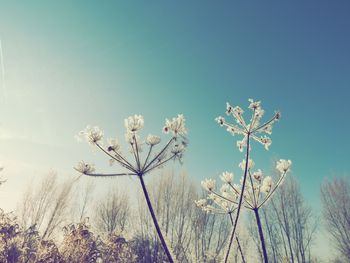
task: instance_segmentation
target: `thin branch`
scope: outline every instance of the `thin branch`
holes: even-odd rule
[[[177,156],[175,155],[177,154],[173,154],[172,156],[161,162],[148,169],[143,172],[145,174],[154,169],[158,167],[167,162]]]
[[[125,163],[118,159],[114,156],[112,155],[104,149],[97,143],[96,142],[97,147],[110,157],[119,163],[123,166],[132,171],[136,173],[136,171],[129,162],[128,163],[124,158],[120,157],[125,161],[126,161],[126,163]]]
[[[162,150],[152,159],[148,165],[145,166],[143,170],[145,171],[146,170],[151,166],[154,161],[158,159],[159,156],[161,156],[173,141],[174,139],[175,141],[175,137],[172,137]]]

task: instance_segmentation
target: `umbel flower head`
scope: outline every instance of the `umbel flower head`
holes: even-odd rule
[[[127,131],[131,132],[135,132],[142,129],[144,126],[144,121],[143,116],[134,114],[136,115],[130,116],[124,120],[125,128],[126,126]]]
[[[233,107],[228,102],[226,109],[226,115],[234,117],[235,123],[228,123],[224,117],[220,116],[215,119],[221,126],[226,127],[227,131],[234,135],[243,135],[243,139],[237,141],[237,146],[241,152],[247,145],[248,136],[252,138],[263,145],[267,151],[272,142],[272,140],[265,134],[271,135],[273,125],[276,121],[280,119],[281,114],[277,111],[272,118],[266,122],[261,123],[261,119],[264,115],[264,111],[261,106],[261,101],[254,101],[251,99],[249,99],[249,104],[248,108],[252,111],[252,116],[248,124],[243,117],[244,110],[238,106]]]
[[[104,143],[104,132],[97,127],[90,127],[90,126],[78,133],[78,139],[86,140],[90,144],[96,147],[106,154],[110,160],[110,164],[118,163],[128,171],[116,174],[95,174],[95,167],[82,161],[74,168],[79,172],[86,175],[95,176],[110,176],[137,175],[141,176],[154,169],[162,167],[165,163],[171,160],[177,160],[181,161],[187,145],[187,140],[185,136],[187,132],[185,126],[185,119],[183,115],[179,115],[171,120],[166,119],[165,128],[162,130],[172,135],[164,147],[160,151],[155,151],[156,146],[160,144],[161,140],[159,136],[149,134],[144,141],[141,141],[139,133],[144,126],[144,119],[142,115],[134,115],[129,117],[124,120],[124,125],[126,129],[125,135],[125,139],[130,148],[133,160],[129,160],[122,154],[121,147],[117,139],[109,139]],[[142,149],[148,145],[148,150],[142,156]]]
[[[143,176],[154,169],[162,167],[170,160],[178,160],[182,163],[182,158],[188,143],[185,136],[187,133],[185,126],[185,119],[183,115],[179,115],[171,120],[166,119],[166,122],[163,131],[172,135],[163,148],[156,151],[157,146],[161,142],[160,137],[153,135],[148,135],[144,142],[140,140],[139,132],[144,126],[144,118],[140,115],[134,115],[124,119],[124,124],[126,129],[125,138],[130,150],[132,156],[131,160],[123,155],[122,151],[117,139],[112,139],[108,140],[107,146],[103,147],[103,132],[96,127],[92,128],[88,128],[79,133],[79,138],[85,138],[88,142],[102,151],[110,160],[110,164],[117,163],[121,165],[126,171],[120,173],[110,174],[94,173],[95,170],[93,165],[88,164],[81,162],[74,168],[81,173],[90,176],[116,176],[133,175],[137,176],[139,180],[156,230],[169,262],[174,262],[170,251],[162,234],[153,208],[151,202]],[[142,150],[148,146],[148,152]]]
[[[163,128],[164,133],[168,133],[171,132],[175,137],[179,135],[181,136],[185,136],[187,133],[187,131],[185,127],[185,119],[183,115],[181,114],[177,115],[179,116],[173,118],[171,121],[167,119],[166,118],[166,123],[164,127]]]
[[[254,172],[253,173],[249,167],[248,174],[248,181],[244,190],[243,197],[244,198],[243,207],[251,210],[258,209],[267,202],[275,191],[282,183],[286,175],[290,170],[292,162],[289,160],[280,159],[276,164],[276,169],[279,173],[279,177],[274,181],[271,176],[264,176],[260,169]],[[232,213],[237,207],[238,203],[238,199],[241,193],[242,185],[242,177],[239,184],[233,184],[233,174],[225,171],[220,177],[223,183],[219,191],[216,191],[215,186],[215,180],[211,179],[205,179],[202,183],[203,188],[208,192],[207,200],[203,199],[196,201],[196,205],[206,212],[222,214],[225,213]],[[212,204],[208,204],[208,200],[212,200]]]

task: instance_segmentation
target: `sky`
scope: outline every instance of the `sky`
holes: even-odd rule
[[[107,162],[100,154],[92,152],[89,146],[77,143],[73,136],[88,124],[103,128],[107,137],[119,137],[122,141],[124,132],[123,119],[132,114],[142,114],[145,119],[144,136],[149,133],[160,134],[165,120],[180,113],[185,115],[190,143],[181,169],[198,183],[205,178],[217,178],[220,173],[227,170],[240,174],[238,164],[245,156],[234,146],[238,137],[233,137],[213,121],[215,117],[225,114],[226,102],[248,108],[248,98],[261,100],[267,119],[277,110],[282,111],[282,118],[274,127],[270,151],[265,151],[261,145],[252,144],[252,156],[257,166],[268,173],[272,171],[272,161],[281,158],[293,161],[292,173],[299,180],[305,199],[316,211],[320,210],[319,186],[326,177],[349,175],[349,150],[350,146],[348,109],[350,74],[350,30],[349,1],[200,1],[27,1],[17,2],[0,0],[0,36],[2,51],[0,102],[0,160],[5,167],[2,176],[8,180],[2,187],[0,206],[13,209],[25,185],[38,175],[54,170],[61,175],[76,176],[72,168],[81,159],[94,162],[97,167],[105,167]]]

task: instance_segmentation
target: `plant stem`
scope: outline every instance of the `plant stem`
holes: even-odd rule
[[[261,243],[262,251],[263,251],[264,261],[266,263],[268,263],[268,259],[266,249],[264,237],[263,233],[262,226],[260,218],[257,207],[254,211],[258,228],[259,235]]]
[[[240,244],[239,239],[236,234],[236,239],[239,251],[240,251],[240,253],[242,260],[243,263],[247,263],[246,262],[242,249]],[[233,224],[233,220],[232,215],[230,212],[229,214],[231,222],[232,226]]]
[[[227,263],[229,255],[230,250],[232,245],[233,240],[237,226],[238,221],[242,204],[244,192],[246,181],[247,174],[248,168],[249,157],[250,137],[250,133],[248,133],[247,138],[247,142],[246,159],[244,175],[240,197],[237,209],[237,211],[231,235],[227,252],[225,257],[225,261],[223,262]]]
[[[161,232],[158,222],[151,203],[146,186],[144,182],[142,174],[138,176],[140,180],[140,181],[143,191],[148,207],[152,217],[153,221],[155,227],[159,238],[161,242],[168,259],[170,263],[174,263],[173,259],[167,246],[164,238]]]

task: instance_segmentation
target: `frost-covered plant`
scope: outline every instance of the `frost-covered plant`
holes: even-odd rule
[[[17,222],[17,218],[11,213],[6,213],[0,209],[0,262],[43,262],[39,260],[41,258],[39,254],[41,247],[41,239],[37,231],[34,226],[26,230],[22,230]],[[50,262],[49,260],[44,262]]]
[[[61,256],[58,248],[55,243],[51,240],[41,240],[36,253],[36,261],[34,262],[43,263],[64,263],[64,262]]]
[[[10,213],[6,213],[0,209],[0,262],[15,262],[19,260],[21,255],[23,254],[23,250],[21,249],[20,242],[20,233],[19,226],[16,221],[16,218]]]
[[[137,262],[137,257],[132,250],[132,247],[130,243],[126,239],[121,236],[116,234],[117,233],[111,233],[110,235],[109,233],[104,243],[102,256],[103,254],[103,262],[111,262],[126,263],[130,263]]]
[[[64,237],[61,249],[61,255],[65,262],[83,263],[86,262],[100,262],[102,257],[100,250],[98,247],[100,240],[90,231],[89,226],[85,223],[80,223],[76,224],[71,224],[68,226],[64,227]]]
[[[231,215],[233,211],[236,213],[228,246],[227,252],[225,258],[225,262],[227,262],[233,239],[235,235],[242,205],[246,208],[258,207],[264,203],[271,195],[276,188],[272,189],[272,182],[267,176],[259,187],[260,191],[265,190],[266,192],[270,186],[270,194],[266,195],[264,201],[257,203],[251,203],[251,207],[247,203],[250,191],[247,182],[247,178],[252,178],[251,170],[255,163],[250,159],[251,143],[252,139],[260,143],[268,150],[272,142],[271,138],[266,135],[271,135],[273,124],[280,119],[280,113],[276,112],[271,119],[265,122],[260,122],[265,112],[261,106],[261,102],[249,99],[249,108],[252,112],[249,124],[246,122],[243,116],[244,110],[238,106],[233,107],[227,102],[226,114],[234,118],[235,123],[228,123],[225,118],[220,116],[215,119],[222,127],[226,127],[227,131],[233,135],[239,135],[243,136],[242,140],[238,140],[236,144],[238,148],[242,153],[245,149],[245,160],[239,164],[243,171],[243,176],[239,185],[233,185],[233,174],[228,173],[224,173],[221,178],[225,184],[221,190],[221,194],[214,191],[215,187],[215,180],[208,179],[202,183],[203,187],[210,192],[209,198],[213,200],[218,207],[213,207],[205,205],[202,206],[206,211],[217,212],[222,210]],[[262,242],[263,253],[265,262],[268,262],[266,250],[264,243]],[[251,190],[258,186],[252,179],[251,184]],[[280,168],[285,164],[284,162],[278,167]],[[254,196],[250,197],[257,199],[254,191]],[[276,187],[279,186],[277,182]]]
[[[235,198],[230,198],[227,187],[223,186],[221,189],[222,195],[218,194],[215,190],[215,180],[209,179],[204,180],[206,181],[202,181],[202,185],[205,190],[209,192],[207,199],[200,199],[194,202],[196,205],[204,211],[208,213],[215,214],[225,214],[229,216],[232,226],[233,224],[233,219],[232,215],[237,209],[236,202],[230,202]],[[235,237],[241,257],[243,263],[246,262],[244,254],[243,254],[240,242],[237,234]],[[234,175],[226,172],[222,175],[227,179],[232,177]],[[235,197],[235,193],[234,194]]]
[[[144,126],[144,118],[140,115],[134,115],[127,118],[124,122],[126,130],[125,137],[126,142],[130,146],[130,150],[132,157],[130,161],[122,152],[120,144],[117,139],[108,139],[105,147],[103,142],[104,136],[104,132],[97,127],[88,127],[79,134],[78,138],[85,138],[88,143],[99,149],[109,157],[111,164],[117,163],[123,167],[125,171],[120,173],[112,174],[106,174],[96,173],[94,165],[82,161],[74,168],[79,172],[88,176],[104,177],[107,176],[136,176],[139,178],[148,207],[152,217],[156,230],[169,261],[174,262],[161,231],[150,200],[149,195],[143,177],[148,173],[162,166],[171,160],[178,160],[181,162],[187,143],[185,136],[187,133],[185,126],[185,119],[183,115],[179,115],[171,120],[166,119],[165,125],[162,132],[172,135],[167,142],[160,150],[155,151],[156,147],[160,144],[160,137],[153,135],[148,135],[144,141],[140,140],[139,132]],[[146,151],[142,148],[149,148]],[[146,153],[143,156],[142,152]]]
[[[261,222],[258,210],[270,199],[275,191],[282,183],[288,171],[290,171],[291,161],[280,159],[276,164],[276,169],[279,174],[278,178],[274,182],[271,176],[264,176],[261,170],[259,169],[253,172],[252,170],[254,163],[250,158],[248,166],[248,182],[244,190],[242,203],[243,207],[254,212],[261,242],[263,251],[266,248],[262,230]],[[223,183],[219,191],[216,191],[215,186],[215,181],[211,179],[207,179],[202,182],[203,188],[208,191],[208,200],[212,200],[213,205],[208,204],[206,199],[202,199],[195,202],[205,212],[219,214],[227,214],[230,216],[231,222],[233,222],[232,215],[237,209],[238,203],[238,199],[241,195],[243,178],[240,179],[240,184],[234,184],[234,173],[224,172],[220,177]],[[244,170],[245,167],[244,160],[238,165]],[[236,234],[236,239],[239,247],[240,247],[238,239]]]

